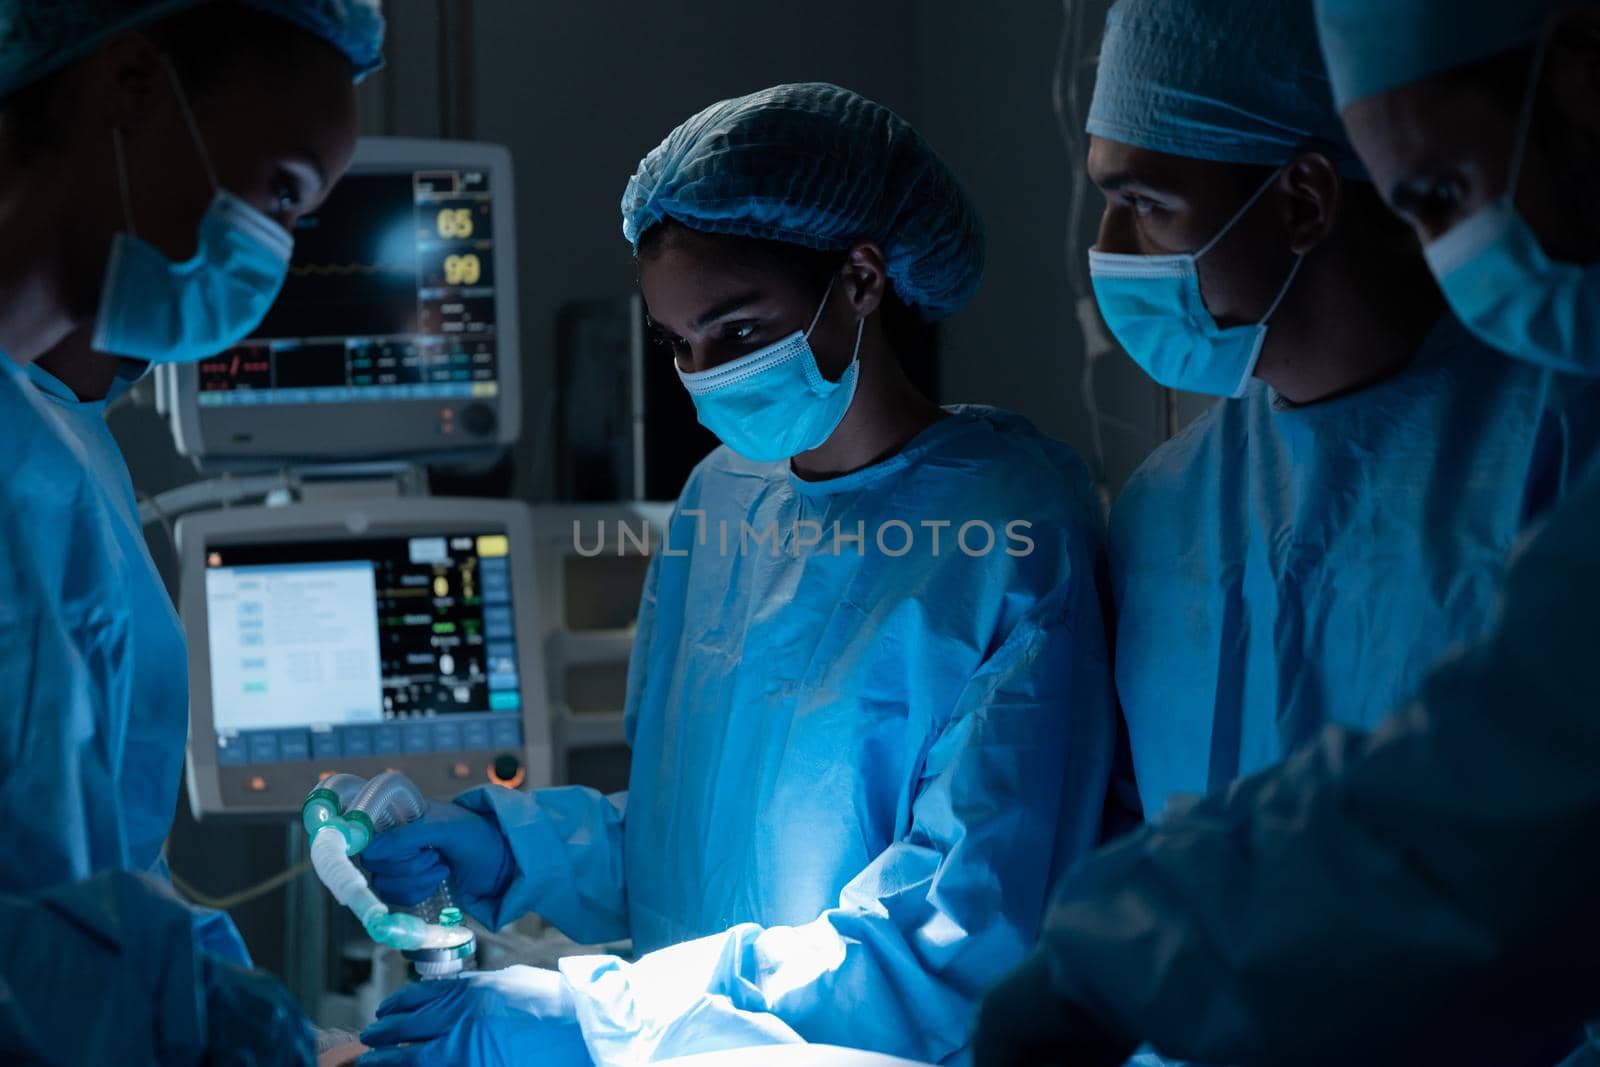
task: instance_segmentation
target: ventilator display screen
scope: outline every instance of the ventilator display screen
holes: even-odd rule
[[[244,343],[199,365],[198,403],[203,407],[492,397],[498,395],[494,215],[494,192],[486,169],[431,169],[345,176],[318,210],[297,224],[293,258],[283,290],[257,333]]]
[[[213,547],[207,554],[205,577],[213,720],[219,765],[231,765],[521,747],[521,699],[507,537],[500,533],[465,532],[452,535]]]

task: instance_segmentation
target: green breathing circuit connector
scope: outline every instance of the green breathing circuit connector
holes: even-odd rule
[[[319,829],[339,819],[342,809],[339,797],[334,791],[319,784],[310,791],[302,805],[301,814],[302,824],[309,838],[314,837]]]
[[[334,775],[311,790],[302,806],[301,822],[312,839],[312,863],[318,875],[335,899],[355,912],[373,941],[401,950],[423,979],[449,977],[462,971],[475,951],[475,936],[462,923],[462,914],[451,900],[447,882],[411,913],[391,910],[374,895],[350,857],[360,854],[376,834],[373,818],[365,811],[349,809],[351,797],[368,794],[367,783],[352,775]],[[400,790],[414,795],[415,787],[396,774],[382,783],[391,795]],[[379,810],[385,826],[396,824],[392,810]],[[413,797],[413,806],[420,805],[420,798]]]

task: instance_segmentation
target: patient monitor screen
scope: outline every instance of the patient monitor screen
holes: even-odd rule
[[[391,173],[356,173],[343,178],[320,209],[297,224],[293,258],[283,290],[261,327],[244,343],[199,365],[200,406],[332,403],[497,396],[498,390],[493,228],[494,192],[487,169],[409,169]]]
[[[521,704],[507,539],[504,534],[463,531],[453,535],[216,546],[208,551],[205,578],[213,718],[220,766],[487,749],[521,749]]]

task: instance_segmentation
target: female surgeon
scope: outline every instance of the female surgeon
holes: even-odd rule
[[[560,973],[523,968],[413,986],[389,1001],[362,1039],[382,1049],[363,1062],[509,1062],[535,1049],[555,1062],[634,1062],[714,1049],[802,1040],[871,1049],[940,1063],[963,1059],[974,998],[1025,949],[1054,874],[1096,840],[1114,727],[1097,574],[1099,515],[1082,463],[1016,415],[988,408],[940,409],[909,384],[902,363],[934,356],[904,343],[900,320],[939,320],[967,301],[978,285],[983,246],[977,216],[953,177],[911,126],[881,106],[834,85],[798,83],[718,103],[687,120],[641,162],[622,199],[624,233],[635,249],[645,301],[703,421],[725,442],[691,476],[646,581],[629,680],[626,723],[633,754],[629,792],[611,798],[577,786],[525,794],[493,787],[468,792],[410,827],[380,835],[363,855],[380,893],[414,902],[448,873],[476,916],[494,928],[532,910],[584,943],[632,937],[635,961],[599,955],[562,961]]]
[[[0,675],[9,681],[0,720],[1,892],[24,894],[112,870],[156,871],[174,807],[187,723],[183,638],[134,519],[127,471],[97,415],[106,393],[153,362],[192,359],[226,348],[256,327],[284,280],[295,219],[316,205],[348,164],[356,133],[354,81],[379,64],[383,22],[374,0],[0,0],[0,351],[0,533],[11,580],[0,606]],[[234,964],[248,960],[230,926],[218,916],[172,916],[175,903],[139,884],[107,875],[41,904],[47,919],[6,908],[9,923],[52,932],[49,954],[5,952],[0,983],[21,1011],[0,1012],[0,1047],[29,1050],[53,1062],[142,1062],[140,1033],[162,1046],[156,1060],[177,1059],[212,1032],[293,1063],[303,1045],[304,1024],[275,985]],[[28,366],[71,334],[91,343],[60,347],[46,376]],[[102,1025],[85,1027],[79,994],[93,990]]]

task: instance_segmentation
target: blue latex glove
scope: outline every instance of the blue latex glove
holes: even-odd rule
[[[315,1060],[315,1040],[305,1019],[287,990],[266,972],[249,969],[210,955],[202,957],[202,975],[205,988],[208,1049],[206,1063],[212,1067],[311,1067]]]
[[[490,820],[453,802],[430,802],[421,820],[377,834],[360,856],[374,891],[391,905],[410,906],[428,898],[447,877],[456,903],[476,913],[480,904],[492,905],[505,892],[515,872],[514,858],[500,830]]]
[[[449,1063],[472,1067],[538,1062],[544,1067],[591,1064],[565,978],[555,971],[520,965],[497,971],[471,973],[459,979],[416,982],[402,988],[379,1007],[377,1020],[361,1034],[361,1041],[374,1050],[359,1059],[359,1067],[387,1067]]]

